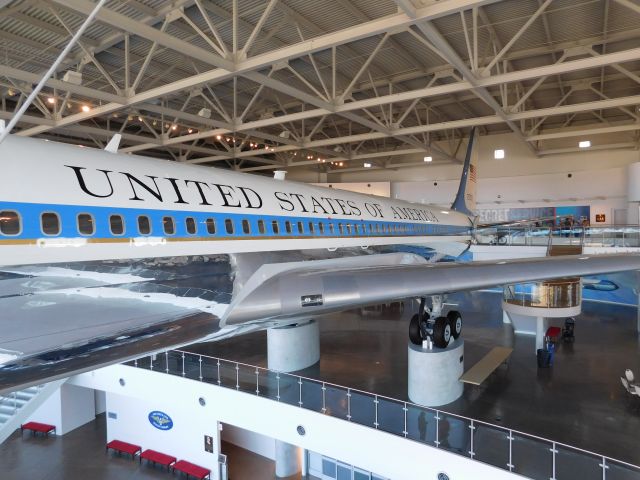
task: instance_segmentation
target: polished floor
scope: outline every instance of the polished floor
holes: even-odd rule
[[[511,346],[514,350],[508,369],[502,367],[481,387],[465,385],[463,397],[441,409],[447,411],[525,432],[640,465],[640,398],[631,397],[623,390],[619,379],[627,367],[640,373],[640,344],[636,330],[636,308],[589,302],[584,303],[583,312],[576,320],[576,343],[560,345],[553,368],[537,369],[534,337],[514,336],[511,327],[503,324],[499,295],[487,291],[451,295],[448,301],[458,303],[464,318],[465,364],[467,369],[496,345]],[[397,313],[362,313],[350,312],[321,318],[321,361],[298,374],[407,401],[407,322]],[[259,332],[211,344],[191,346],[188,350],[266,367],[266,332]]]
[[[28,479],[33,480],[78,480],[82,479],[101,480],[125,480],[164,479],[181,478],[177,475],[171,475],[165,469],[134,461],[129,457],[105,452],[106,421],[103,413],[93,421],[61,437],[51,436],[47,437],[35,436],[17,431],[0,447],[0,480]],[[275,478],[275,465],[273,461],[229,443],[222,442],[222,452],[227,455],[229,480],[271,480]],[[300,480],[300,476],[295,476],[282,480]],[[311,480],[315,477],[306,477]]]

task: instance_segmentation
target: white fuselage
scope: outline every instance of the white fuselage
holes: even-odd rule
[[[9,136],[0,146],[0,157],[4,162],[0,183],[0,266],[76,261],[312,249],[329,249],[397,244],[427,245],[431,243],[468,241],[471,233],[471,220],[465,215],[438,207],[411,203],[211,168],[112,153],[39,140]]]

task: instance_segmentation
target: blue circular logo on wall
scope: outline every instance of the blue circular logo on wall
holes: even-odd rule
[[[159,411],[151,411],[148,416],[149,422],[157,429],[165,431],[170,430],[173,426],[173,422],[170,416],[163,412]]]

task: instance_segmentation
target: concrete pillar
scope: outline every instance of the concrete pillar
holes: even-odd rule
[[[275,457],[276,469],[275,467],[276,478],[285,478],[300,474],[301,470],[300,459],[300,455],[301,451],[299,447],[277,440],[275,442]]]
[[[269,329],[267,333],[268,349],[268,369],[284,372],[292,372],[306,368],[317,363],[320,359],[319,327],[315,320],[310,320],[305,323],[289,326]],[[302,450],[298,447],[275,439],[275,450],[276,478],[284,478],[300,474],[302,470],[300,459]]]
[[[503,324],[512,324],[512,322],[508,312],[503,310]]]
[[[435,348],[431,350],[410,343],[408,347],[408,395],[411,401],[421,405],[434,407],[450,403],[459,398],[463,392],[463,383],[458,380],[464,371],[464,341],[460,338],[450,342],[448,347],[444,349]]]
[[[537,349],[544,349],[544,338],[546,331],[546,322],[544,317],[536,317],[536,344],[535,348],[537,353]]]
[[[317,322],[314,320],[310,320],[305,323],[292,326],[282,327],[269,329],[267,333],[268,349],[268,368],[274,370],[284,372],[292,372],[306,368],[318,362],[320,358],[319,329]]]

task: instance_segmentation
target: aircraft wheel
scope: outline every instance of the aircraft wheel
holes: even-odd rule
[[[461,333],[462,327],[462,321],[461,314],[457,311],[451,311],[447,313],[447,318],[451,326],[451,333],[454,339],[458,339]]]
[[[450,323],[447,318],[442,316],[436,318],[433,329],[433,341],[435,346],[439,348],[446,348],[451,338],[452,334],[452,328]]]
[[[411,342],[416,345],[422,345],[422,341],[423,339],[421,333],[420,316],[416,313],[411,319],[409,327],[409,338]]]

